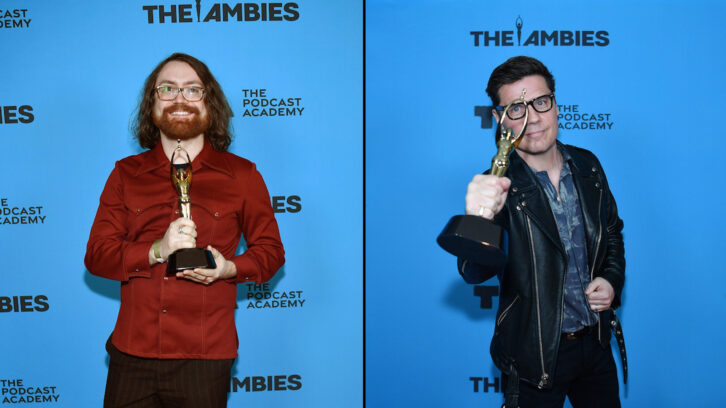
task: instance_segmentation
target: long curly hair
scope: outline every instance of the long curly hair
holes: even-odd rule
[[[223,92],[221,87],[205,64],[199,60],[189,55],[181,53],[174,53],[159,63],[147,78],[144,85],[136,115],[132,127],[132,132],[138,140],[141,147],[151,149],[157,144],[160,138],[160,129],[154,124],[152,111],[155,100],[155,85],[160,71],[169,61],[180,61],[189,64],[198,75],[205,89],[204,102],[209,115],[210,123],[209,129],[203,133],[215,150],[226,151],[231,142],[232,138],[230,119],[233,113]]]

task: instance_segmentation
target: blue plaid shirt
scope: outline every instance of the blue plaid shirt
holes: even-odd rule
[[[585,326],[594,325],[598,319],[597,314],[591,311],[584,292],[590,281],[587,259],[586,241],[580,202],[576,191],[568,162],[571,158],[564,150],[560,149],[563,159],[563,166],[561,170],[559,184],[559,198],[555,188],[551,182],[546,171],[538,172],[534,170],[539,181],[548,198],[558,229],[560,238],[567,255],[567,268],[565,281],[562,332],[574,332]]]

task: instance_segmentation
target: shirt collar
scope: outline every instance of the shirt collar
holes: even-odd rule
[[[567,162],[571,161],[572,158],[568,152],[567,149],[565,149],[564,145],[557,141],[557,145],[556,145],[558,150],[561,154],[563,158],[563,162]]]
[[[213,170],[218,171],[230,177],[233,177],[233,172],[226,156],[226,152],[221,152],[214,149],[206,138],[205,139],[204,146],[201,152],[193,162],[193,168],[198,169],[206,166]]]
[[[556,147],[562,157],[563,161],[560,175],[560,179],[562,179],[566,176],[571,174],[569,163],[571,162],[572,158],[562,144],[558,140],[556,143]],[[532,172],[539,177],[543,176],[548,179],[547,171],[538,171],[530,166],[528,165]]]
[[[226,159],[224,152],[219,152],[214,149],[206,138],[205,138],[202,150],[192,162],[192,167],[195,172],[205,167],[218,171],[230,177],[234,176],[230,167]],[[147,160],[143,160],[136,173],[136,176],[147,172],[151,172],[161,167],[168,167],[170,163],[163,150],[162,144],[158,142],[152,149],[146,152],[147,156]]]

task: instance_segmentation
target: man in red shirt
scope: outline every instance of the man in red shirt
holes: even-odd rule
[[[110,359],[104,407],[226,407],[232,364],[237,355],[238,341],[235,325],[236,283],[268,281],[284,262],[284,252],[264,181],[253,163],[226,151],[231,141],[229,122],[232,112],[221,88],[205,64],[190,55],[176,53],[162,61],[147,78],[136,120],[135,132],[141,146],[150,150],[117,162],[104,188],[88,242],[85,263],[90,273],[121,282],[121,304],[115,328],[107,344]],[[190,269],[168,276],[166,262],[170,254],[185,248],[206,248],[214,256],[215,269]],[[181,216],[177,193],[170,179],[171,158],[179,166],[187,163],[187,154],[179,154],[179,145],[188,153],[193,174],[190,192],[192,220]],[[235,255],[241,237],[247,249],[240,255]]]

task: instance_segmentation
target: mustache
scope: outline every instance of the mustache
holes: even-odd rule
[[[184,111],[189,113],[198,114],[200,113],[198,107],[192,106],[185,104],[180,104],[178,103],[165,107],[162,112],[165,115],[170,114],[173,112]]]

